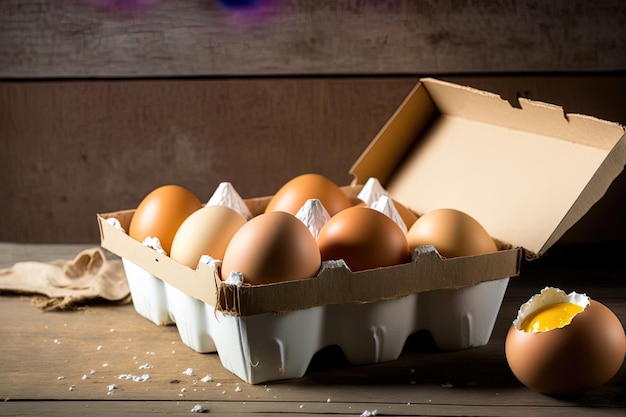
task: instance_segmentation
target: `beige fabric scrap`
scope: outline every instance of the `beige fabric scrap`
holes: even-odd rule
[[[130,303],[130,292],[122,264],[120,259],[107,260],[101,248],[92,248],[84,250],[77,254],[73,260],[59,260],[48,262],[38,262],[28,261],[15,263],[11,268],[0,269],[0,292],[6,292],[18,294],[39,294],[40,296],[33,299],[33,304],[45,311],[73,309],[78,303],[82,303],[99,298],[120,303]]]

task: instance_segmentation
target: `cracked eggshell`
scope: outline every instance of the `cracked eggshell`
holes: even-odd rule
[[[572,293],[568,294],[556,288],[545,288],[541,293],[534,296],[520,308],[517,318],[508,331],[505,342],[505,352],[507,361],[511,370],[518,380],[531,389],[545,394],[564,395],[579,394],[598,387],[606,383],[615,376],[621,367],[626,353],[626,338],[623,327],[615,314],[604,305],[582,294]],[[521,324],[524,319],[539,309],[560,302],[578,304],[584,309],[573,316],[570,323],[548,331],[532,332],[522,330]]]
[[[308,173],[295,177],[283,185],[270,200],[265,211],[266,213],[274,211],[284,211],[295,215],[302,206],[310,199],[318,199],[331,216],[346,208],[352,206],[352,202],[334,182],[320,174]]]
[[[305,224],[293,215],[282,211],[263,213],[251,219],[237,231],[226,248],[221,268],[221,279],[226,281],[232,272],[240,272],[243,276],[244,283],[253,285],[284,281],[312,278],[317,275],[321,264],[321,257],[314,237]]]
[[[136,209],[130,222],[128,235],[136,240],[142,242],[148,237],[154,237],[159,238],[162,247],[166,253],[170,253],[173,239],[180,225],[189,215],[202,207],[201,201],[190,190],[178,185],[164,185],[155,189],[144,197]]]

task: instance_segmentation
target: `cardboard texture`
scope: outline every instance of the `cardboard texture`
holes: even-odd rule
[[[115,217],[126,231],[134,210],[98,214],[102,246],[123,258],[136,311],[156,324],[176,324],[183,342],[200,353],[217,351],[224,366],[249,383],[302,376],[313,354],[325,346],[338,344],[352,363],[368,363],[397,358],[408,335],[418,330],[428,330],[440,349],[460,349],[485,344],[489,339],[509,278],[518,275],[522,256],[539,257],[599,200],[626,163],[626,141],[622,126],[586,116],[566,114],[557,106],[520,99],[514,106],[493,94],[432,79],[421,80],[351,168],[353,184],[342,189],[353,199],[369,177],[377,177],[391,195],[419,215],[436,208],[450,207],[462,210],[476,218],[500,244],[498,253],[450,259],[441,258],[432,247],[418,248],[412,263],[354,273],[341,266],[322,268],[317,278],[257,286],[226,284],[219,279],[216,268],[202,264],[194,271],[138,243],[106,220]],[[269,196],[245,200],[253,214],[262,213]],[[310,330],[312,340],[297,330],[304,326]],[[396,317],[403,317],[408,324],[400,327]]]

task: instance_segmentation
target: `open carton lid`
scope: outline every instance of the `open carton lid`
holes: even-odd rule
[[[604,195],[610,184],[624,168],[626,161],[626,142],[624,128],[618,124],[576,114],[565,114],[561,107],[520,98],[518,108],[494,94],[428,78],[420,81],[350,169],[355,184],[363,184],[370,177],[376,177],[393,197],[418,214],[444,207],[460,209],[478,220],[495,239],[524,249],[528,258],[534,258],[543,254]]]

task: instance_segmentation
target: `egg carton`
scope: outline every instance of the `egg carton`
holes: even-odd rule
[[[182,342],[196,352],[205,353],[217,352],[223,366],[247,383],[256,384],[271,381],[298,378],[304,375],[314,354],[327,346],[338,346],[343,352],[348,362],[355,365],[376,363],[394,360],[399,357],[408,337],[419,330],[427,330],[440,351],[460,350],[484,345],[489,341],[509,280],[505,278],[480,283],[469,287],[421,292],[394,299],[367,303],[333,304],[319,306],[282,313],[265,313],[246,316],[229,315],[159,279],[127,259],[121,258],[127,275],[135,311],[157,325],[175,324]]]
[[[182,341],[197,352],[217,352],[224,367],[245,381],[253,384],[302,376],[316,352],[328,346],[338,345],[352,364],[367,364],[397,359],[409,335],[421,330],[429,331],[437,347],[444,351],[476,347],[488,343],[509,279],[519,274],[522,256],[532,260],[541,256],[601,198],[626,164],[626,135],[623,126],[587,116],[567,113],[560,107],[520,98],[518,107],[493,94],[432,79],[421,79],[349,171],[354,179],[350,187],[357,193],[368,178],[377,177],[392,197],[420,215],[438,207],[452,207],[470,214],[501,244],[497,253],[445,259],[426,249],[408,263],[352,273],[344,268],[323,269],[316,278],[255,286],[235,285],[219,280],[215,271],[201,262],[194,271],[143,245],[108,223],[115,218],[126,231],[135,210],[129,209],[98,215],[102,246],[123,258],[136,312],[159,325],[176,323]],[[268,197],[245,200],[251,212],[263,213]]]

